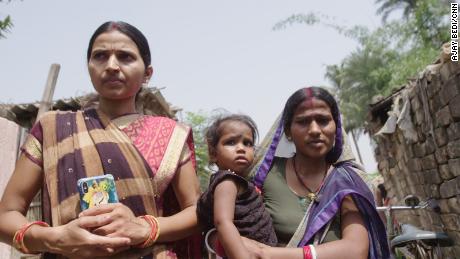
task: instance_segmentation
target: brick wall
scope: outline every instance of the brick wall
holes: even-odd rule
[[[413,224],[428,230],[445,231],[454,239],[455,247],[444,249],[447,258],[460,258],[460,66],[458,62],[445,61],[444,64],[440,59],[437,64],[430,65],[418,78],[409,82],[405,86],[383,100],[371,105],[371,110],[368,122],[368,129],[373,138],[375,145],[374,153],[378,164],[378,168],[384,179],[384,184],[388,191],[392,204],[400,204],[403,197],[409,194],[414,194],[423,199],[430,197],[440,199],[441,215],[428,210],[399,212],[397,216],[399,221]],[[410,113],[409,120],[413,123],[414,138],[407,137],[406,132],[399,127],[392,133],[375,135],[384,124],[387,117],[386,113],[395,107],[394,101],[404,102],[403,96],[407,96],[410,103]]]

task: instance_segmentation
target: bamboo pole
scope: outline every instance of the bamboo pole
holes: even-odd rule
[[[60,64],[52,64],[50,68],[47,80],[43,94],[40,104],[36,119],[38,120],[44,113],[50,110],[52,105],[52,101],[56,84],[60,68]]]

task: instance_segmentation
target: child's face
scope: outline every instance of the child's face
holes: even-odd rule
[[[216,163],[220,170],[229,170],[233,171],[239,175],[244,176],[246,171],[252,163],[254,158],[254,150],[253,135],[249,126],[242,122],[238,121],[225,121],[220,125],[221,129],[221,136],[215,149],[215,156],[210,158]]]

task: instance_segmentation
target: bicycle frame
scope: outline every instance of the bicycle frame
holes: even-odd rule
[[[385,214],[386,222],[386,226],[388,241],[392,241],[390,240],[396,235],[395,231],[394,220],[395,218],[393,214],[393,211],[404,210],[413,210],[424,209],[428,207],[429,203],[425,201],[418,205],[414,206],[384,206],[376,207],[377,211],[383,211]]]
[[[377,207],[377,210],[385,212],[385,218],[387,223],[386,227],[388,240],[389,245],[393,239],[401,232],[399,223],[396,223],[395,220],[394,211],[407,210],[414,210],[425,209],[428,207],[436,208],[433,203],[436,200],[431,199],[418,203],[417,199],[417,203],[407,203],[410,205],[415,204],[412,206],[385,206]],[[392,256],[395,256],[395,252],[398,251],[407,258],[441,258],[440,242],[435,246],[425,244],[423,240],[415,240],[403,246],[395,248],[392,247],[391,252]],[[396,232],[396,227],[399,229]]]

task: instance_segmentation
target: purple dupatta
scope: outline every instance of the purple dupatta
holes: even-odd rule
[[[350,195],[361,213],[365,226],[368,232],[369,242],[369,251],[368,258],[389,258],[389,251],[386,233],[384,225],[376,210],[372,192],[370,190],[359,174],[354,171],[357,169],[351,162],[344,162],[335,165],[335,167],[326,179],[323,187],[319,193],[319,202],[313,203],[309,211],[309,215],[305,234],[297,246],[300,247],[313,243],[314,237],[318,234],[321,236],[325,230],[325,226],[334,218],[337,213],[340,213],[340,206],[344,197]]]

